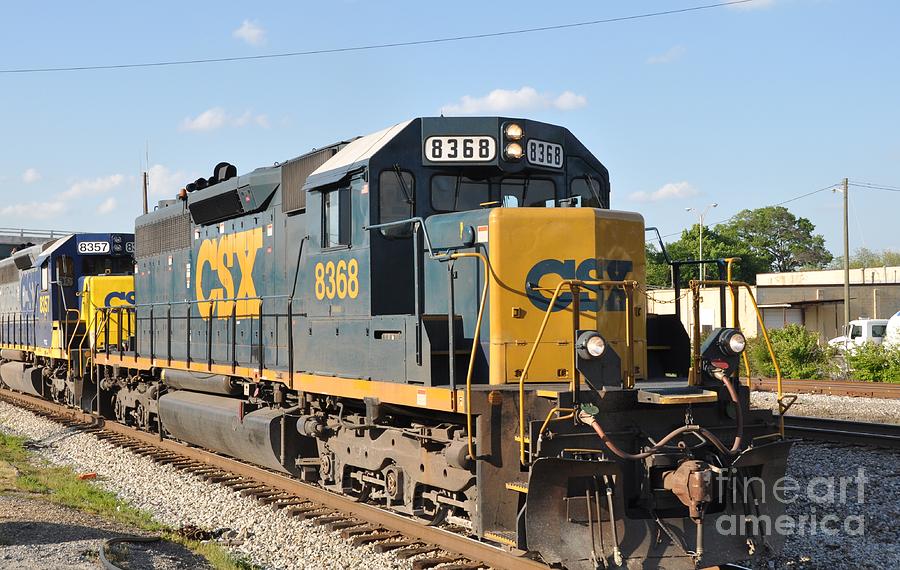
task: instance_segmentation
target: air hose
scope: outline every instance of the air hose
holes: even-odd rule
[[[643,452],[635,454],[628,453],[620,449],[609,437],[605,432],[596,417],[583,409],[579,413],[579,420],[592,427],[598,436],[611,451],[620,458],[628,460],[641,460],[657,453],[671,440],[684,433],[698,433],[704,436],[720,451],[726,455],[733,456],[739,451],[742,442],[743,432],[743,420],[741,406],[736,392],[732,383],[723,370],[716,368],[711,371],[713,376],[724,384],[736,408],[736,435],[732,446],[729,450],[720,439],[707,429],[697,425],[684,425],[672,431],[650,448]]]

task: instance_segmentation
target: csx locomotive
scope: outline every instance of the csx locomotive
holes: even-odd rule
[[[752,410],[736,375],[745,340],[738,329],[721,327],[691,352],[684,329],[646,313],[644,225],[641,215],[609,209],[609,171],[567,129],[527,119],[439,117],[414,119],[239,176],[227,162],[136,220],[132,295],[126,306],[96,292],[132,288],[103,284],[123,267],[87,266],[49,282],[51,311],[21,337],[4,325],[2,378],[12,387],[60,399],[123,422],[258,464],[419,519],[426,525],[451,524],[482,540],[515,547],[563,568],[632,567],[690,568],[733,561],[780,548],[780,538],[762,527],[748,528],[747,518],[779,515],[771,484],[784,474],[789,445],[772,427],[769,414]],[[28,299],[35,274],[61,265],[45,253],[20,272],[20,298]],[[94,236],[73,236],[66,244],[103,241]],[[71,345],[85,348],[75,367]],[[30,315],[31,303],[14,306],[20,315]]]

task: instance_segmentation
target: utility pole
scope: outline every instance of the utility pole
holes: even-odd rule
[[[143,213],[146,214],[148,213],[148,174],[145,170],[142,175],[143,181],[142,187],[143,201]]]
[[[849,185],[848,178],[844,178],[842,183],[843,203],[843,219],[844,279],[844,319],[845,329],[849,324],[851,319],[850,314],[850,269],[849,250],[848,193]]]

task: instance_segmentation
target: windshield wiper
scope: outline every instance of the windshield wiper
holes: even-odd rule
[[[414,205],[414,201],[403,179],[401,170],[398,164],[396,164],[392,167],[394,172],[405,196],[407,204]]]
[[[598,192],[594,187],[594,181],[593,177],[587,173],[586,178],[588,182],[588,186],[593,195],[597,199],[598,207],[603,207],[603,202]]]

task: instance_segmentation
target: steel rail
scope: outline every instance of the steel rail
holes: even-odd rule
[[[785,391],[795,393],[802,393],[892,399],[900,399],[900,384],[892,383],[853,381],[783,379],[782,383]],[[745,381],[741,381],[752,390],[773,392],[777,390],[776,379],[755,377],[750,379],[749,384]]]
[[[835,419],[792,415],[784,417],[785,432],[787,436],[820,441],[835,442],[894,449],[900,449],[900,425],[850,421]]]
[[[517,570],[521,569],[548,570],[548,565],[446,530],[421,524],[414,520],[372,505],[356,502],[348,498],[294,479],[290,477],[227,457],[169,439],[161,439],[158,434],[142,431],[90,414],[0,387],[0,399],[12,404],[22,404],[43,410],[71,421],[95,427],[130,438],[140,443],[202,462],[244,478],[251,479],[271,488],[295,495],[352,516],[374,525],[380,525],[417,540],[432,544],[452,553],[480,562],[497,569]]]

